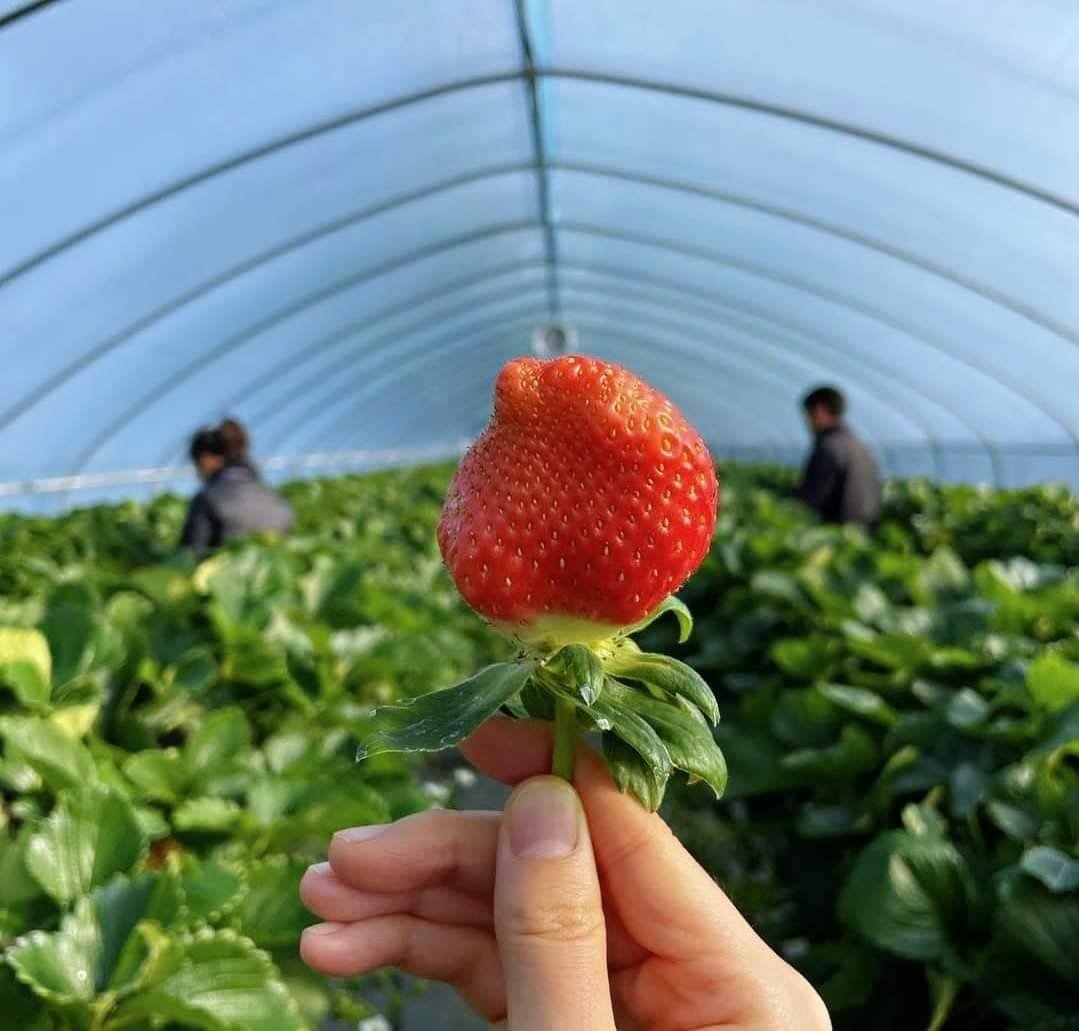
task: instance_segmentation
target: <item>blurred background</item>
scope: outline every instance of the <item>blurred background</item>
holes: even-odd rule
[[[453,462],[487,421],[494,375],[508,357],[580,351],[624,364],[672,398],[712,446],[725,486],[714,551],[684,593],[699,619],[688,647],[651,632],[705,675],[720,699],[732,787],[724,801],[673,790],[666,815],[765,936],[821,988],[839,1028],[1045,1031],[1079,1027],[1079,405],[1079,9],[1060,0],[421,0],[398,4],[336,0],[0,0],[0,1006],[13,1028],[387,1028],[451,1027],[450,1003],[393,974],[333,985],[303,971],[295,954],[305,915],[294,887],[334,830],[438,805],[499,801],[455,759],[351,761],[372,705],[449,684],[507,650],[459,601],[441,566],[433,531]],[[797,473],[814,446],[802,398],[824,383],[842,392],[849,422],[883,481],[877,517],[829,524]],[[256,499],[235,528],[211,519],[216,490]],[[242,427],[241,447],[220,434],[225,418]],[[230,970],[228,1002],[211,989]]]

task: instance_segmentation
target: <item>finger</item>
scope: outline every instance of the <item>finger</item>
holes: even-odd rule
[[[300,952],[303,961],[317,971],[330,976],[345,977],[366,973],[387,966],[393,966],[419,977],[437,980],[450,984],[487,1020],[501,1019],[506,1013],[502,973],[494,939],[490,933],[472,928],[450,928],[409,916],[396,915],[380,917],[354,924],[324,923],[308,928],[301,937]]]
[[[552,735],[551,724],[537,720],[518,720],[497,716],[488,720],[459,746],[460,751],[478,769],[489,777],[511,786],[531,777],[550,772],[552,752]]]
[[[439,885],[481,901],[489,915],[493,893],[499,813],[434,811],[411,816],[391,825],[353,828],[334,835],[329,852],[331,874],[347,889],[383,896],[411,896]],[[346,903],[339,893],[331,901],[321,894],[304,903],[323,919],[343,922],[365,918],[371,905],[370,916],[382,911],[412,912],[433,920],[441,919],[436,910],[390,909],[388,900],[383,911],[369,899],[360,903],[351,895]],[[610,922],[609,939],[611,962],[619,967],[639,961],[642,951],[630,941],[617,917]],[[448,915],[445,922],[479,924],[479,920],[467,919],[458,912]],[[343,908],[316,908],[323,900]],[[431,905],[443,899],[431,895]],[[350,906],[358,907],[352,917]]]
[[[722,952],[750,948],[770,952],[723,892],[686,851],[660,817],[645,810],[634,797],[617,790],[601,757],[582,744],[578,749],[574,780],[586,813],[605,893],[625,925],[628,935],[650,951],[671,958],[699,956],[703,942]],[[488,721],[460,747],[465,756],[486,774],[511,784],[550,768],[551,725],[538,721],[502,719]]]
[[[569,1027],[583,1031],[615,1031],[607,969],[605,924],[599,882],[583,811],[573,787],[554,777],[538,777],[523,784],[509,800],[501,829],[495,887],[495,931],[504,974],[509,1031],[550,1031]]]
[[[386,893],[412,891],[440,884],[453,886],[467,892],[489,896],[493,879],[500,813],[458,812],[434,810],[407,817],[393,824],[344,830],[334,835],[329,848],[329,863],[338,879],[356,889]]]
[[[309,868],[300,882],[300,897],[306,907],[323,920],[334,922],[353,922],[390,914],[408,914],[441,924],[474,926],[490,929],[493,923],[491,899],[465,893],[448,886],[439,885],[410,892],[383,893],[359,890],[351,887],[336,877],[328,863],[320,863]]]

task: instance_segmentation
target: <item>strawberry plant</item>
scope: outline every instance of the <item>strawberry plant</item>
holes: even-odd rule
[[[309,973],[295,956],[298,936],[311,919],[297,900],[298,879],[339,827],[393,819],[445,797],[427,792],[414,761],[387,756],[358,772],[353,761],[356,733],[373,704],[421,692],[447,673],[499,657],[502,648],[467,616],[443,571],[433,538],[446,476],[441,471],[291,487],[302,519],[298,533],[288,542],[241,542],[200,564],[169,554],[183,509],[176,499],[76,512],[57,521],[3,517],[0,531],[13,545],[0,560],[0,926],[0,999],[6,1025],[29,1031],[169,1027],[282,1031],[316,1027],[331,1012],[354,1020],[373,1011],[355,995],[359,984],[335,986]],[[405,511],[424,534],[402,535],[397,530]],[[383,980],[378,998],[391,1001],[400,986]]]
[[[171,554],[185,507],[177,497],[73,511],[54,520],[0,514],[0,1002],[3,1027],[44,1031],[102,1028],[318,1028],[331,1012],[354,1024],[403,985],[395,976],[373,985],[332,986],[299,967],[295,943],[308,918],[294,891],[306,863],[323,858],[327,836],[342,826],[388,819],[443,799],[423,756],[378,754],[355,766],[356,744],[369,740],[372,711],[517,658],[554,665],[560,687],[523,692],[515,711],[551,716],[566,677],[580,729],[601,723],[576,692],[595,682],[593,662],[579,653],[520,656],[526,645],[490,632],[461,602],[436,545],[436,529],[453,469],[432,468],[287,486],[300,520],[289,542],[241,541],[199,566]],[[714,733],[732,767],[724,799],[669,781],[662,808],[676,830],[773,944],[812,978],[828,1000],[837,1030],[1049,1031],[1074,1026],[1079,940],[1079,578],[1079,499],[1051,486],[998,492],[909,481],[889,484],[878,535],[818,526],[783,495],[793,480],[789,470],[725,468],[723,508],[709,553],[678,595],[697,614],[696,634],[684,643],[674,617],[622,636],[647,656],[668,652],[690,667],[699,710],[708,708],[697,677],[717,696],[725,718]],[[620,663],[603,684],[623,683],[640,705],[641,685]],[[672,694],[652,700],[693,715]],[[651,663],[627,646],[622,661]]]
[[[672,595],[698,566],[710,547],[719,493],[715,470],[702,439],[668,400],[624,368],[577,355],[550,360],[515,359],[497,377],[492,422],[465,455],[451,483],[437,533],[443,557],[458,589],[471,606],[518,645],[518,659],[489,667],[460,684],[376,712],[377,729],[361,744],[360,757],[391,751],[432,751],[456,745],[497,710],[554,721],[552,771],[571,780],[576,739],[580,731],[598,731],[604,736],[604,753],[615,781],[651,809],[658,808],[673,768],[710,785],[718,798],[728,775],[710,728],[720,716],[712,692],[692,668],[665,655],[643,652],[630,637],[667,611],[677,615],[683,642],[693,626],[688,609]]]

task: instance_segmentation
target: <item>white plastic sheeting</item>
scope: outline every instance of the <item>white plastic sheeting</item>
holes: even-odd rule
[[[490,0],[358,3],[353,0],[0,0],[0,480],[13,495],[43,478],[107,493],[181,462],[190,430],[229,412],[249,422],[259,453],[290,469],[310,454],[431,454],[482,426],[497,366],[529,348],[535,327],[555,318],[576,326],[581,348],[625,363],[670,393],[722,454],[794,461],[806,445],[797,398],[823,380],[848,391],[853,421],[892,472],[1013,484],[1051,478],[1079,484],[1079,7],[1062,0]]]

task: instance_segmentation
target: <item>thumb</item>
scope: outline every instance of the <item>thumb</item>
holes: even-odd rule
[[[526,781],[511,794],[501,826],[495,889],[495,930],[506,984],[509,1031],[615,1031],[607,972],[605,924],[599,882],[586,820],[576,791],[563,780],[546,776]]]

